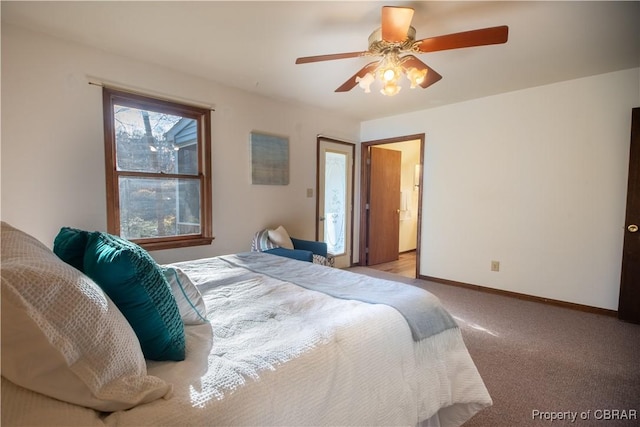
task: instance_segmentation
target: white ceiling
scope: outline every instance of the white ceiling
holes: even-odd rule
[[[429,1],[387,2],[355,1],[274,1],[121,2],[102,1],[78,2],[16,2],[2,0],[1,5],[2,24],[10,23],[107,51],[167,67],[265,96],[327,108],[362,120],[393,115],[556,82],[640,66],[640,1],[568,2],[510,1],[488,2]],[[416,39],[500,25],[509,25],[509,39],[506,44],[445,51],[418,55],[422,60],[443,76],[442,80],[426,89],[409,90],[408,85],[395,97],[385,97],[376,92],[365,94],[358,86],[347,93],[334,93],[335,89],[372,59],[356,58],[299,65],[294,64],[296,57],[367,50],[368,35],[379,26],[381,9],[385,5],[411,6],[416,10],[412,24],[416,29]]]

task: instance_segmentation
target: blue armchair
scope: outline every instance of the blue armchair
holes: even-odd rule
[[[255,234],[252,242],[251,249],[253,251],[263,252],[298,260],[317,263],[327,265],[327,244],[324,242],[306,240],[290,237],[281,225],[275,230],[264,229]]]

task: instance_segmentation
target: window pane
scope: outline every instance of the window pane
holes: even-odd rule
[[[335,255],[340,255],[345,252],[346,232],[346,196],[347,174],[347,157],[344,153],[326,152],[325,163],[325,191],[324,234],[327,245],[328,252]]]
[[[193,119],[114,104],[114,116],[116,147],[116,157],[117,169],[121,171],[132,171],[158,173],[180,173],[197,175],[198,171],[197,146],[197,121]],[[180,154],[184,150],[186,154]]]
[[[178,215],[176,220],[177,224],[177,234],[181,235],[186,234],[200,233],[200,184],[199,180],[192,180],[178,179],[177,198]]]
[[[178,153],[178,168],[177,173],[182,174],[190,174],[197,175],[198,171],[198,161],[197,144],[193,143],[194,144],[179,147]]]
[[[196,179],[156,179],[125,177],[119,177],[120,208],[120,235],[127,239],[179,236],[191,234],[200,234],[200,181]]]

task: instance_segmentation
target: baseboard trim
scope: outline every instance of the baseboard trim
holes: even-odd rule
[[[447,285],[456,286],[488,293],[496,294],[514,298],[567,308],[575,310],[608,316],[617,317],[618,311],[607,309],[563,301],[535,296],[509,291],[491,288],[479,285],[469,284],[461,282],[429,276],[419,275],[419,279],[435,282]]]

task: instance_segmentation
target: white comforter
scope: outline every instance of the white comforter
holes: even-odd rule
[[[109,425],[155,426],[200,425],[415,425],[427,418],[434,425],[460,425],[478,411],[491,404],[491,399],[465,347],[458,328],[453,328],[415,343],[406,321],[397,310],[385,305],[338,299],[232,265],[218,257],[194,262],[175,264],[187,272],[203,293],[210,324],[187,326],[187,356],[184,362],[148,362],[148,372],[173,384],[173,396],[128,410],[98,417],[84,408],[77,408],[79,419]],[[27,391],[29,399],[45,400],[41,407],[48,408],[53,400]],[[286,260],[294,267],[308,265],[298,261]],[[60,403],[68,413],[73,406]]]

